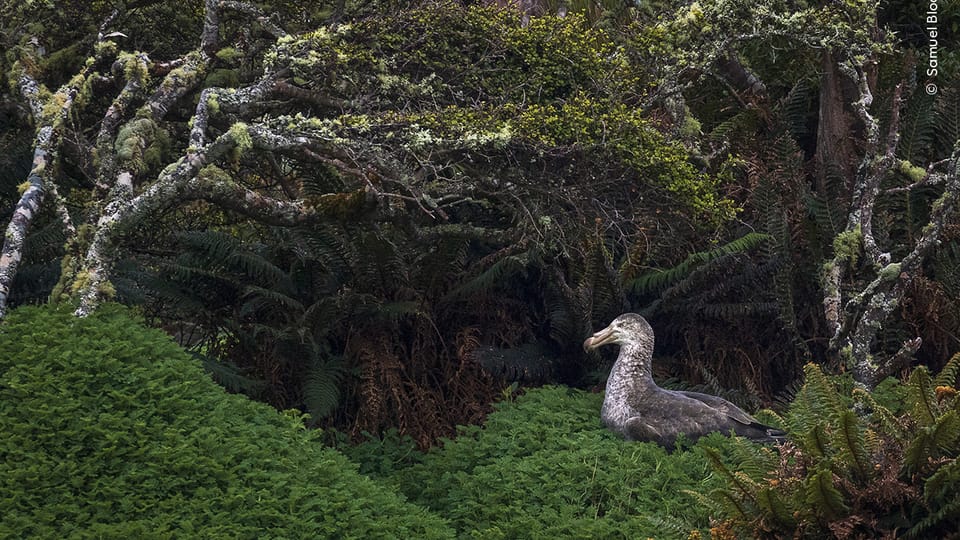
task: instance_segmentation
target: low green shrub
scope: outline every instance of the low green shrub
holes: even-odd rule
[[[560,387],[545,387],[528,391],[514,401],[501,404],[482,426],[463,427],[460,436],[422,457],[422,463],[407,459],[408,466],[396,470],[390,478],[409,498],[450,519],[460,537],[499,538],[685,538],[691,529],[709,526],[709,515],[687,491],[706,491],[721,486],[722,480],[713,475],[704,449],[711,446],[724,456],[734,442],[720,435],[707,436],[690,449],[671,453],[652,443],[625,442],[602,427],[598,417],[603,396]]]
[[[198,364],[161,333],[139,325],[119,306],[106,306],[87,319],[77,319],[64,309],[23,307],[12,312],[0,328],[0,538],[452,538],[453,530],[440,518],[357,473],[357,465],[318,443],[318,432],[305,431],[299,415],[285,415],[240,396],[227,394],[210,380]]]
[[[712,493],[717,515],[728,518],[716,528],[729,534],[759,538],[958,538],[960,523],[960,395],[956,387],[960,368],[960,354],[955,355],[936,378],[923,366],[916,367],[907,381],[887,380],[872,392],[851,386],[848,378],[827,376],[815,364],[805,366],[806,380],[784,418],[791,436],[778,454],[762,452],[739,454],[735,467],[716,459],[716,471],[729,481],[727,486]]]

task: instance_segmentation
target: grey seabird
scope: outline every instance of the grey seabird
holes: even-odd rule
[[[606,385],[606,392],[601,411],[601,419],[605,426],[628,440],[639,441],[653,441],[672,450],[678,437],[683,435],[692,442],[704,435],[714,432],[731,433],[761,442],[784,440],[785,432],[762,424],[732,403],[719,397],[697,392],[665,390],[656,385],[651,375],[651,364],[654,342],[654,333],[648,322],[640,315],[628,313],[617,317],[608,327],[595,333],[583,343],[585,350],[613,343],[620,345],[620,353],[612,369]]]

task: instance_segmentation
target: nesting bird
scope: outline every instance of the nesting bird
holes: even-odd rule
[[[607,381],[605,396],[601,411],[601,420],[607,428],[620,434],[628,440],[651,441],[672,449],[678,437],[682,435],[692,441],[712,432],[731,433],[759,442],[771,442],[784,439],[785,432],[762,424],[735,405],[722,398],[697,392],[668,390],[658,387],[652,378],[651,365],[655,334],[648,322],[640,315],[628,313],[618,317],[607,327],[595,333],[584,342],[585,350],[613,343],[620,345],[620,352]]]

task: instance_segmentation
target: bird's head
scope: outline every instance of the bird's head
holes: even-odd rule
[[[590,350],[608,344],[614,343],[620,345],[631,343],[641,339],[647,339],[652,340],[653,332],[648,322],[640,315],[633,313],[626,313],[618,317],[605,328],[595,333],[583,343],[584,350]]]

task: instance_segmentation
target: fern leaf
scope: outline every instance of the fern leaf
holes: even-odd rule
[[[937,407],[935,389],[928,370],[923,366],[919,366],[911,373],[907,387],[908,397],[913,408],[914,416],[917,422],[922,426],[931,426],[935,424],[939,412]]]
[[[804,451],[804,452],[820,458],[824,458],[828,456],[830,452],[829,440],[824,429],[823,424],[818,424],[798,438],[798,442]]]
[[[781,118],[792,136],[797,140],[808,134],[807,119],[812,107],[813,97],[813,86],[809,79],[805,78],[798,81],[784,98],[781,105]]]
[[[917,433],[911,441],[904,453],[904,470],[909,473],[915,472],[927,465],[927,458],[933,454],[936,443],[931,433],[932,427],[925,427],[919,429]]]
[[[626,288],[638,294],[643,294],[661,290],[688,276],[698,266],[704,263],[712,261],[721,257],[748,251],[772,239],[769,235],[761,233],[751,232],[738,239],[712,250],[694,253],[690,255],[681,263],[669,269],[652,271],[631,280],[626,284]]]
[[[784,529],[791,530],[796,524],[796,520],[793,516],[793,512],[787,505],[784,500],[776,490],[771,488],[762,488],[757,495],[757,500],[759,508],[764,511],[767,515],[772,516],[779,526]]]
[[[731,491],[723,489],[717,489],[711,492],[711,496],[722,506],[726,509],[728,514],[737,515],[740,519],[747,520],[752,519],[755,515],[753,510],[744,505],[743,501],[734,495]]]
[[[939,501],[942,501],[952,497],[957,490],[960,489],[960,461],[954,460],[939,468],[934,474],[928,477],[924,483],[924,499],[928,504],[932,505]]]
[[[902,426],[898,420],[889,409],[880,404],[876,400],[871,393],[862,388],[853,388],[852,395],[855,401],[865,406],[867,410],[871,411],[872,418],[880,425],[886,433],[892,434],[899,439],[903,434]]]
[[[957,444],[960,439],[960,414],[955,410],[951,410],[942,415],[938,418],[933,430],[932,436],[939,450],[946,455],[956,455],[960,449]]]
[[[719,452],[713,448],[707,447],[703,449],[713,469],[727,480],[735,489],[735,493],[742,499],[751,501],[755,504],[754,494],[751,489],[752,485],[752,481],[741,473],[732,471],[723,461]]]
[[[527,254],[509,255],[492,264],[488,269],[451,291],[443,300],[447,301],[463,297],[480,292],[491,290],[509,278],[523,272],[529,263],[529,258]]]
[[[810,363],[804,366],[805,384],[798,396],[798,400],[803,400],[812,412],[818,413],[821,419],[826,419],[832,422],[839,418],[846,409],[843,404],[839,394],[834,385],[816,364]]]
[[[805,486],[806,502],[815,507],[830,520],[834,520],[846,514],[849,510],[842,494],[833,483],[833,473],[828,469],[822,469],[808,477]]]
[[[958,353],[953,355],[937,376],[933,383],[935,387],[955,387],[957,383],[958,375],[960,375],[960,353]]]
[[[345,372],[344,365],[340,359],[333,359],[322,363],[318,363],[310,367],[303,384],[304,405],[309,412],[314,422],[332,413],[340,403],[340,388]]]
[[[911,97],[906,110],[902,116],[900,133],[901,137],[900,143],[897,148],[898,155],[904,159],[912,161],[923,157],[921,153],[929,150],[934,134],[934,98],[923,92],[917,92]]]
[[[935,534],[931,536],[931,531],[941,530],[944,534],[951,533],[955,534],[960,523],[960,496],[938,508],[930,515],[919,521],[904,535],[908,538],[917,538],[926,539],[938,537]]]
[[[239,368],[231,364],[221,362],[207,356],[196,353],[190,353],[196,358],[200,360],[204,370],[208,372],[215,381],[229,391],[254,396],[265,388],[265,382],[263,381],[250,378],[242,374]]]
[[[838,425],[838,435],[835,439],[840,446],[843,454],[861,480],[866,480],[871,470],[869,459],[866,449],[863,431],[858,415],[852,410],[848,409],[840,415]]]
[[[265,311],[281,314],[292,312],[296,313],[304,310],[303,304],[287,295],[273,290],[255,286],[248,286],[243,296],[244,302],[241,307],[240,312],[241,317]]]

